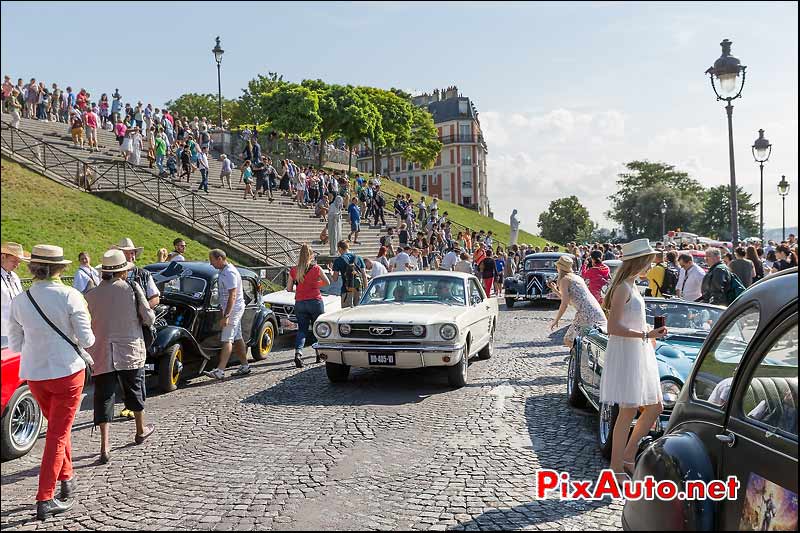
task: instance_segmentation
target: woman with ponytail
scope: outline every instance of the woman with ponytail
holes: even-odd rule
[[[646,323],[646,313],[644,301],[635,285],[635,280],[650,267],[656,252],[651,247],[647,239],[639,239],[623,246],[622,264],[614,276],[602,306],[608,317],[607,325],[609,337],[606,352],[606,357],[600,384],[600,401],[607,405],[618,405],[619,409],[612,439],[611,468],[619,478],[632,474],[639,440],[645,436],[663,409],[658,366],[653,345],[656,339],[667,335],[667,327],[651,330]],[[630,426],[640,407],[643,409],[629,438]]]
[[[318,265],[314,263],[314,256],[313,252],[308,244],[302,244],[300,251],[298,264],[290,270],[290,274],[286,287],[287,291],[296,293],[295,300],[295,313],[298,323],[294,361],[297,368],[303,367],[302,356],[308,330],[319,316],[324,313],[324,305],[320,289],[330,284],[330,280]]]

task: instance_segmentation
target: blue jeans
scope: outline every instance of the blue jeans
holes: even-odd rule
[[[298,329],[296,339],[296,350],[302,350],[304,346],[308,330],[319,316],[324,313],[324,303],[320,300],[305,300],[296,302],[295,311],[298,323]]]
[[[201,178],[201,182],[198,188],[198,192],[200,190],[204,190],[205,192],[209,192],[208,189],[208,170],[204,168],[200,168]]]
[[[162,174],[164,173],[164,162],[165,156],[163,155],[156,155],[156,164],[159,170],[159,173]]]

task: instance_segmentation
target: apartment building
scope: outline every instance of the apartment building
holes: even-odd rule
[[[486,216],[492,215],[488,199],[486,157],[489,152],[481,130],[477,109],[471,99],[459,94],[456,86],[441,90],[437,89],[431,94],[426,93],[412,98],[415,105],[426,106],[433,117],[443,147],[432,169],[421,169],[419,165],[406,160],[399,151],[389,156],[383,156],[379,162],[378,173],[428,196],[434,196],[475,210]],[[373,160],[368,147],[361,146],[357,166],[360,172],[373,173]]]

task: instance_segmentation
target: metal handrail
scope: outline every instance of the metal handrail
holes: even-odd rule
[[[141,198],[156,205],[159,210],[178,220],[189,220],[193,226],[212,234],[222,235],[227,242],[240,246],[256,257],[263,257],[266,264],[293,265],[298,260],[301,244],[213,201],[190,190],[185,190],[146,169],[136,167],[125,161],[104,161],[89,163],[78,158],[25,131],[13,128],[5,121],[1,121],[4,135],[0,136],[0,142],[3,148],[54,175],[69,184],[90,192],[107,191],[117,191]]]

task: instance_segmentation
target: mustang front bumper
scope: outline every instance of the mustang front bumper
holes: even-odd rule
[[[323,361],[363,368],[376,367],[403,368],[407,369],[436,366],[452,366],[458,363],[460,355],[464,348],[464,344],[422,345],[409,345],[349,344],[317,342],[312,346]],[[395,364],[383,365],[370,362],[370,354],[377,355],[394,355]]]

